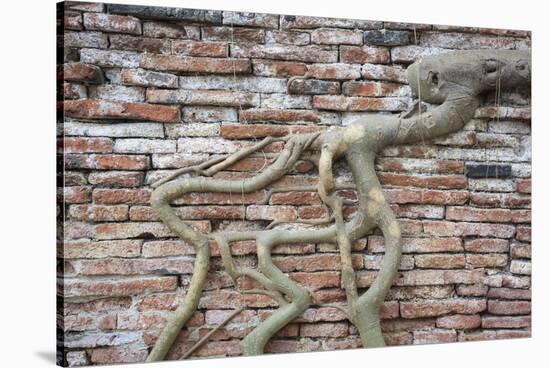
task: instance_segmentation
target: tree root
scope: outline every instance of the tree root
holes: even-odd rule
[[[241,341],[241,350],[244,355],[262,354],[269,339],[311,305],[311,296],[308,290],[293,281],[272,263],[271,251],[275,245],[306,242],[311,243],[337,243],[342,267],[342,281],[347,300],[346,306],[332,305],[345,313],[358,330],[364,347],[385,346],[380,326],[379,310],[397,272],[401,256],[400,227],[384,196],[374,168],[376,153],[389,145],[420,142],[460,130],[473,116],[479,104],[479,96],[495,86],[497,75],[500,87],[512,89],[530,86],[530,56],[528,52],[504,50],[483,50],[458,52],[427,57],[411,65],[406,73],[413,92],[427,102],[440,105],[430,111],[412,110],[408,114],[367,116],[339,130],[277,138],[268,137],[254,145],[227,156],[209,160],[201,164],[177,170],[167,177],[153,184],[152,207],[162,221],[181,238],[194,246],[196,254],[193,276],[183,304],[178,307],[164,329],[146,361],[156,361],[164,358],[180,330],[195,311],[205,282],[209,263],[208,238],[214,239],[218,243],[223,265],[237,287],[239,277],[250,277],[261,285],[263,289],[241,290],[241,292],[268,295],[278,303],[279,308]],[[189,192],[248,193],[261,190],[290,171],[303,153],[308,150],[320,152],[320,156],[313,154],[312,159],[319,169],[319,186],[270,189],[263,203],[268,204],[273,193],[289,191],[317,191],[331,213],[330,218],[301,222],[309,226],[326,225],[318,228],[296,229],[272,229],[283,222],[275,220],[263,231],[231,232],[206,236],[196,232],[178,218],[170,206],[172,201]],[[385,240],[385,253],[378,275],[367,291],[359,295],[352,260],[352,243],[375,228],[381,229]],[[254,177],[239,181],[217,180],[211,176],[275,141],[286,141],[284,148],[271,165]],[[258,270],[234,265],[229,243],[242,240],[254,240],[257,246]],[[337,189],[356,189],[358,210],[353,218],[346,223],[343,218],[342,205],[351,203],[335,195]],[[352,171],[354,185],[336,185],[332,172],[333,162],[343,157]],[[196,173],[199,177],[174,179],[185,173]]]

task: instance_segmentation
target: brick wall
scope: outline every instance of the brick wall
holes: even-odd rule
[[[266,135],[280,136],[344,125],[365,114],[396,113],[407,109],[413,99],[403,74],[406,66],[418,57],[458,49],[494,48],[525,49],[530,47],[530,32],[405,23],[66,2],[60,6],[60,93],[65,100],[58,147],[64,171],[59,196],[60,237],[64,238],[59,247],[60,283],[60,362],[73,365],[143,361],[171,312],[181,301],[193,270],[193,250],[159,222],[149,205],[150,184],[173,170],[248,146]],[[497,105],[494,93],[460,133],[415,145],[389,147],[380,154],[376,166],[388,200],[401,221],[404,253],[400,271],[381,311],[382,323],[388,345],[418,344],[523,337],[530,336],[530,284],[531,158],[530,97],[517,93],[502,93]],[[203,233],[235,229],[262,229],[272,220],[319,219],[328,213],[315,192],[275,193],[268,204],[261,204],[266,192],[247,194],[191,194],[176,203],[180,215]],[[214,243],[212,267],[198,310],[180,335],[169,357],[175,360],[235,308],[246,305],[246,310],[212,338],[194,357],[240,355],[238,341],[271,313],[275,304],[263,295],[240,295],[223,269]],[[336,308],[313,305],[301,317],[280,331],[267,347],[269,353],[342,349],[361,346],[355,329]],[[276,262],[289,276],[311,289],[318,304],[342,302],[346,299],[340,284],[339,257],[333,244],[300,244],[276,248]],[[384,250],[381,234],[376,232],[355,244],[354,260],[360,288],[368,287],[377,273]],[[255,174],[282,146],[275,144],[217,175],[238,180]],[[305,160],[273,186],[314,185],[319,178],[311,162]],[[241,263],[256,265],[254,244],[243,242],[231,247]],[[335,166],[339,181],[350,182],[350,172],[342,165]],[[288,95],[287,83],[295,75],[305,79],[292,81]],[[355,208],[349,207],[345,215],[352,216]]]

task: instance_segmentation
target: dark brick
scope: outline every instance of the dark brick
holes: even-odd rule
[[[174,19],[195,22],[199,22],[221,24],[222,12],[217,11],[189,9],[166,7],[143,6],[119,4],[109,4],[109,12],[115,14],[133,15],[141,18],[154,19]]]
[[[364,40],[365,44],[370,45],[377,45],[390,46],[405,45],[409,43],[409,32],[405,31],[395,31],[383,29],[381,30],[372,30],[364,32]]]
[[[467,177],[472,178],[497,178],[502,179],[511,177],[511,165],[494,165],[472,164],[467,164],[465,172]]]
[[[321,94],[340,94],[340,86],[339,82],[322,81],[314,79],[293,79],[289,85],[288,92],[291,94],[320,95]]]

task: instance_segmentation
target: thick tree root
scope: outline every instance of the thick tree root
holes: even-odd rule
[[[359,332],[364,347],[385,346],[380,326],[379,310],[397,272],[401,257],[400,232],[399,224],[385,199],[374,168],[374,160],[378,151],[389,145],[420,142],[458,131],[472,118],[479,103],[479,96],[498,86],[503,89],[529,88],[531,64],[529,51],[485,50],[481,51],[464,51],[427,57],[411,65],[407,71],[408,80],[414,93],[425,101],[439,106],[429,111],[415,110],[401,116],[391,115],[367,116],[350,125],[337,130],[279,138],[267,138],[252,146],[225,157],[213,159],[192,167],[181,169],[155,184],[151,202],[154,210],[162,221],[177,235],[194,246],[196,253],[194,273],[183,304],[179,306],[159,337],[146,361],[163,360],[177,335],[196,309],[206,278],[209,262],[208,237],[196,232],[178,218],[170,206],[172,201],[188,192],[248,193],[261,190],[290,171],[304,151],[321,152],[317,162],[315,153],[311,157],[319,169],[320,181],[318,187],[270,189],[263,203],[268,203],[272,193],[288,190],[316,190],[332,213],[323,227],[302,229],[270,229],[282,223],[276,220],[265,231],[234,232],[210,235],[218,243],[224,267],[236,285],[239,277],[250,277],[259,283],[263,289],[246,290],[241,292],[267,294],[279,304],[279,308],[241,341],[241,348],[244,355],[262,354],[267,343],[274,334],[302,313],[312,303],[308,290],[293,281],[272,263],[271,250],[278,244],[301,243],[337,243],[342,265],[342,282],[347,296],[347,306],[336,306],[344,310]],[[381,229],[385,240],[385,253],[379,273],[367,291],[359,296],[352,261],[352,243],[375,228]],[[211,176],[277,140],[286,142],[285,147],[270,166],[256,176],[239,181],[217,180]],[[354,185],[343,186],[357,191],[357,213],[348,223],[343,221],[342,206],[348,202],[338,197],[334,191],[343,187],[335,184],[332,172],[333,161],[344,157],[353,174]],[[229,243],[242,240],[256,240],[259,270],[234,265]],[[204,176],[172,180],[185,173],[192,173]],[[312,226],[323,225],[325,221],[313,221],[306,224]]]

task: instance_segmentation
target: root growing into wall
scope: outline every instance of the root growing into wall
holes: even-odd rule
[[[181,169],[153,185],[152,207],[161,220],[182,239],[195,247],[196,255],[193,276],[183,303],[174,312],[147,358],[149,362],[163,360],[179,332],[197,308],[199,300],[207,275],[210,258],[208,242],[211,238],[218,243],[225,270],[236,284],[239,277],[250,277],[264,288],[242,291],[267,295],[280,305],[278,309],[241,341],[241,350],[244,355],[262,354],[267,343],[274,334],[304,312],[312,304],[309,291],[283,273],[272,261],[271,250],[279,244],[304,243],[335,243],[339,249],[342,273],[342,280],[348,304],[343,308],[349,319],[357,328],[364,347],[385,346],[380,326],[379,310],[396,274],[401,257],[400,227],[384,196],[376,174],[374,161],[377,153],[386,146],[408,143],[422,142],[460,130],[473,116],[483,94],[494,89],[498,82],[500,88],[506,90],[529,87],[531,71],[530,52],[509,50],[482,50],[476,51],[461,51],[426,57],[408,67],[407,78],[414,93],[424,101],[438,106],[427,112],[414,108],[407,114],[367,116],[348,126],[336,130],[277,138],[268,137],[255,145],[228,156],[207,161],[196,166]],[[331,216],[325,221],[306,221],[307,227],[298,229],[280,229],[276,220],[266,230],[218,233],[207,236],[194,231],[177,216],[170,205],[172,201],[189,192],[248,193],[262,190],[291,170],[305,151],[317,152],[320,181],[317,188],[288,188],[288,190],[317,190],[323,202],[331,211]],[[380,229],[385,240],[385,253],[378,275],[367,291],[359,295],[351,254],[353,242],[376,228]],[[275,161],[256,176],[239,181],[221,180],[211,176],[275,141],[282,141],[285,145]],[[358,211],[350,221],[345,222],[342,213],[343,199],[336,195],[336,189],[343,188],[335,184],[332,168],[334,161],[344,158],[351,170],[358,199]],[[231,255],[231,242],[253,240],[257,244],[258,269],[236,266]],[[193,173],[195,177],[177,178],[184,173]],[[269,190],[267,200],[275,190]]]

